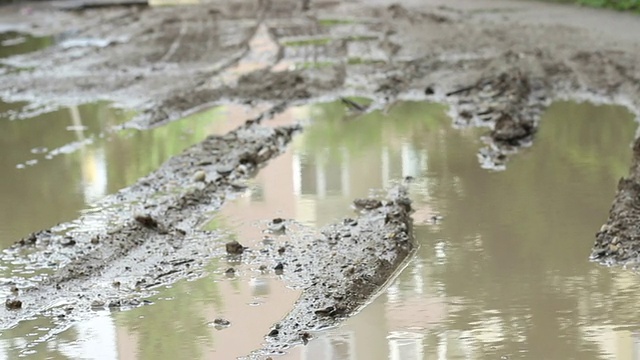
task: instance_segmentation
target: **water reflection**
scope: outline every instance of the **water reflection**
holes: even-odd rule
[[[106,103],[97,103],[63,109],[24,119],[16,119],[15,114],[24,112],[28,104],[8,104],[0,102],[0,166],[3,175],[0,179],[0,216],[4,220],[0,227],[0,246],[6,247],[30,232],[50,227],[58,223],[76,218],[80,212],[104,196],[132,184],[140,177],[152,172],[171,156],[211,134],[225,132],[247,116],[241,107],[219,107],[149,131],[128,130],[112,131],[115,126],[133,117],[131,113],[112,108]]]
[[[50,46],[53,42],[53,37],[37,37],[26,34],[23,34],[15,32],[4,32],[0,34],[0,59],[14,55],[22,54],[38,50]]]
[[[349,213],[349,201],[408,176],[416,178],[411,190],[416,201],[416,235],[421,244],[418,255],[386,292],[344,327],[324,335],[302,348],[294,350],[287,358],[326,359],[527,358],[632,359],[635,346],[631,338],[639,315],[633,305],[636,296],[634,275],[614,269],[606,269],[587,261],[594,233],[605,220],[618,178],[626,173],[635,126],[631,115],[622,108],[563,102],[549,107],[536,143],[514,158],[506,172],[489,172],[479,168],[476,159],[478,129],[453,130],[439,105],[419,103],[398,104],[386,115],[376,112],[360,117],[346,117],[344,106],[336,102],[299,109],[314,122],[297,140],[292,150],[267,167],[255,181],[254,194],[222,211],[240,223],[255,209],[260,207],[263,219],[278,213],[318,227]],[[430,218],[437,213],[445,218],[435,224]],[[293,197],[282,189],[291,186]]]
[[[547,111],[536,145],[514,158],[506,172],[494,173],[481,170],[475,162],[476,145],[443,123],[429,122],[430,111],[416,104],[406,106],[434,127],[419,129],[416,121],[408,122],[413,129],[398,131],[402,125],[390,119],[372,124],[365,134],[350,132],[349,125],[338,123],[348,141],[333,143],[339,130],[309,133],[304,145],[336,154],[353,142],[349,156],[352,160],[350,174],[360,174],[359,187],[376,188],[384,184],[383,178],[399,179],[409,173],[418,179],[412,190],[417,201],[417,214],[438,212],[445,216],[438,226],[419,220],[414,231],[421,244],[417,257],[381,297],[344,327],[330,333],[291,356],[312,359],[328,358],[324,354],[333,354],[331,358],[406,359],[506,358],[557,359],[634,359],[637,351],[634,335],[638,330],[634,299],[638,296],[636,276],[617,270],[604,268],[586,261],[594,234],[606,217],[617,179],[626,172],[635,125],[630,114],[620,108],[558,102]],[[317,191],[315,200],[319,215],[341,213],[337,200],[323,201],[323,191]],[[338,161],[329,161],[324,173],[345,171]],[[381,141],[376,131],[396,139]],[[388,176],[380,175],[381,169],[392,168]],[[386,152],[398,154],[386,161]]]
[[[415,201],[415,233],[421,247],[411,263],[380,297],[341,327],[319,335],[306,346],[295,348],[282,359],[463,359],[483,358],[578,359],[636,359],[640,349],[638,318],[635,301],[639,294],[636,274],[605,268],[587,261],[594,233],[605,219],[619,177],[625,174],[636,125],[631,120],[631,115],[617,107],[556,102],[546,113],[536,144],[513,158],[505,172],[489,172],[480,168],[474,155],[480,146],[477,129],[453,130],[442,106],[417,102],[396,104],[387,115],[379,112],[351,117],[340,102],[290,109],[272,121],[276,124],[309,117],[313,122],[286,153],[269,163],[252,182],[248,194],[225,206],[210,226],[231,228],[239,242],[252,247],[262,240],[263,223],[274,216],[293,218],[316,227],[350,214],[349,205],[354,197],[365,196],[410,175],[416,179],[410,187]],[[158,293],[153,305],[111,315],[103,324],[106,348],[116,351],[119,358],[232,358],[249,353],[260,345],[263,335],[291,306],[298,295],[271,275],[222,260],[211,265],[206,277],[182,281]],[[81,329],[80,324],[36,351],[41,358],[87,357],[79,344],[94,341],[101,336]],[[3,348],[9,351],[34,332],[32,324],[6,333]],[[218,316],[232,321],[231,327],[220,331],[209,325]],[[222,272],[231,265],[239,270],[235,277],[226,277]],[[444,217],[438,222],[431,219],[435,213]]]

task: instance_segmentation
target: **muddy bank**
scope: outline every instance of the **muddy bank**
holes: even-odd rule
[[[281,152],[299,128],[292,126],[270,128],[260,125],[268,114],[249,122],[223,136],[211,136],[165,163],[158,170],[139,180],[136,184],[102,200],[93,211],[73,222],[31,234],[3,253],[3,260],[9,262],[17,258],[28,258],[26,266],[31,268],[54,269],[53,273],[42,273],[30,278],[16,277],[4,285],[11,287],[12,294],[4,308],[0,309],[0,326],[5,329],[35,315],[50,315],[58,330],[72,322],[90,316],[90,308],[137,306],[146,303],[141,298],[148,295],[149,289],[187,277],[196,276],[211,257],[223,254],[225,234],[219,231],[202,231],[198,228],[228,199],[246,188],[243,181],[253,176],[258,169]]]
[[[290,286],[304,290],[293,308],[282,320],[275,324],[267,335],[264,347],[253,353],[250,357],[281,353],[292,345],[305,344],[313,337],[313,332],[337,325],[371,300],[399,269],[416,247],[412,232],[411,203],[405,187],[400,186],[389,192],[388,199],[356,199],[353,206],[359,214],[354,218],[345,218],[342,222],[320,229],[320,235],[311,233],[309,229],[300,229],[293,222],[277,219],[271,225],[275,233],[291,233],[281,245],[275,246],[269,242],[260,252],[260,256],[255,260],[256,264],[268,264],[287,281]]]
[[[596,235],[596,240],[591,255],[592,259],[609,265],[620,264],[629,264],[636,268],[640,260],[640,139],[637,139],[633,146],[633,162],[628,176],[619,180],[617,192],[607,221]]]
[[[0,8],[0,19],[6,29],[54,35],[54,45],[38,52],[2,59],[4,65],[15,70],[3,76],[0,93],[7,100],[29,100],[38,103],[75,103],[101,98],[141,112],[128,126],[147,127],[163,124],[209,105],[230,102],[255,103],[260,101],[298,103],[356,94],[373,98],[375,108],[383,108],[399,98],[436,100],[450,104],[453,121],[458,125],[486,126],[489,130],[479,157],[482,167],[502,169],[516,148],[530,144],[537,129],[540,114],[553,99],[573,98],[623,104],[638,112],[640,95],[639,40],[618,34],[640,31],[640,26],[622,14],[601,13],[599,17],[590,10],[549,4],[516,3],[501,1],[443,4],[435,0],[419,5],[392,3],[374,5],[363,3],[315,1],[306,9],[300,1],[266,2],[237,1],[232,3],[213,1],[194,6],[182,6],[180,13],[166,7],[155,8],[134,6],[71,11],[59,10],[64,3],[47,4],[13,5]],[[587,23],[596,20],[616,31],[598,31],[580,23],[581,18]],[[540,23],[541,12],[562,21]],[[71,30],[60,24],[73,24]]]
[[[15,4],[0,7],[0,29],[54,36],[53,45],[40,51],[0,60],[6,71],[0,84],[0,96],[11,101],[25,100],[40,104],[74,104],[101,98],[140,112],[128,126],[144,128],[161,125],[209,105],[229,102],[294,104],[357,94],[374,100],[370,109],[385,108],[398,99],[430,100],[447,103],[456,126],[487,126],[486,146],[478,153],[481,166],[501,170],[515,151],[534,142],[541,113],[553,99],[570,98],[624,104],[637,114],[640,107],[640,44],[637,36],[640,26],[622,14],[594,15],[590,10],[519,2],[488,1],[426,2],[414,4],[314,1],[307,8],[300,1],[213,1],[202,5],[168,8],[133,6],[67,11],[56,6],[64,3]],[[189,276],[210,257],[224,254],[221,240],[212,245],[211,239],[224,239],[224,234],[200,232],[196,228],[230,196],[243,190],[242,182],[287,144],[295,127],[265,129],[256,122],[221,137],[211,137],[128,189],[108,198],[100,209],[79,220],[95,231],[69,224],[31,235],[8,253],[7,261],[23,256],[44,269],[59,269],[42,281],[37,278],[15,284],[21,311],[16,302],[7,303],[0,316],[4,328],[34,314],[53,314],[59,327],[91,313],[84,311],[92,307],[140,305],[146,289]],[[287,344],[305,341],[307,330],[333,324],[335,319],[357,310],[410,251],[404,247],[385,263],[377,262],[367,253],[357,258],[373,267],[350,267],[361,281],[350,283],[361,296],[347,301],[342,293],[322,287],[332,283],[321,274],[333,264],[319,262],[316,285],[300,284],[310,291],[270,338],[265,348],[272,352]],[[639,180],[635,164],[628,179],[622,181],[608,223],[598,235],[595,257],[627,260],[637,257]],[[392,203],[365,214],[361,224],[377,229],[408,229],[404,213],[398,223],[384,224],[385,213],[398,207]],[[281,260],[283,274],[288,277],[295,258],[302,265],[304,248],[285,247]],[[329,253],[336,234],[344,239],[349,223],[330,229],[324,239],[308,245]],[[365,272],[380,267],[381,276],[371,278]],[[598,29],[618,28],[627,26],[617,33]],[[383,238],[360,235],[375,243]],[[307,321],[295,328],[295,317]],[[374,249],[386,251],[387,242]]]

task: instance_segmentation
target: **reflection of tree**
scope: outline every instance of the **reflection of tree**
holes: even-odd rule
[[[25,39],[25,41],[14,44],[16,45],[4,46],[0,46],[0,58],[2,58],[14,55],[22,54],[38,50],[44,48],[53,44],[53,37],[36,37],[24,34],[21,34],[13,32],[6,32],[4,33],[0,33],[0,43],[9,40],[9,41],[20,37]]]
[[[218,107],[199,113],[195,114],[180,120],[155,129],[143,131],[133,130],[124,131],[111,140],[111,144],[107,145],[109,169],[109,192],[114,192],[125,186],[131,185],[141,177],[155,170],[170,157],[183,151],[186,147],[194,144],[210,134],[212,125],[222,120],[226,114]]]
[[[635,325],[639,314],[634,304],[639,292],[634,289],[618,289],[610,271],[587,261],[594,234],[605,219],[618,178],[626,172],[635,125],[629,113],[613,107],[598,107],[582,104],[560,103],[551,107],[542,122],[541,130],[532,149],[515,156],[505,172],[493,173],[480,169],[474,157],[475,146],[466,141],[458,141],[454,135],[448,135],[441,151],[429,151],[429,176],[435,178],[431,181],[432,205],[444,211],[446,218],[439,229],[417,225],[415,237],[425,242],[419,250],[417,262],[423,264],[425,284],[434,293],[461,300],[459,306],[452,306],[443,331],[472,332],[472,342],[479,343],[479,334],[496,324],[490,346],[476,346],[480,358],[498,353],[517,354],[521,349],[533,358],[599,358],[597,344],[584,340],[585,326],[601,324]],[[435,242],[444,242],[444,260],[436,257]],[[408,282],[413,264],[400,276],[399,283]],[[410,295],[412,289],[408,287],[404,290]]]
[[[46,147],[49,151],[77,141],[76,133],[66,129],[73,124],[66,109],[62,109],[27,119],[10,121],[6,119],[0,120],[0,143],[3,149],[0,164],[4,176],[0,177],[0,195],[4,200],[0,209],[0,216],[8,223],[12,224],[10,231],[4,233],[0,243],[7,245],[13,242],[18,238],[32,231],[49,227],[59,222],[76,218],[78,210],[84,208],[84,199],[78,190],[82,189],[81,164],[82,158],[78,152],[66,155],[57,156],[50,160],[40,160],[35,166],[29,166],[24,169],[16,169],[16,165],[31,159],[41,159],[46,155],[32,150]],[[107,103],[102,102],[78,107],[78,113],[83,120],[84,134],[96,136],[102,130],[125,120],[129,114],[115,112]],[[16,106],[0,103],[0,113]],[[97,141],[92,146],[104,145]]]
[[[182,280],[174,284],[169,288],[161,290],[154,304],[116,314],[116,323],[129,329],[129,333],[137,333],[138,345],[138,359],[202,359],[202,345],[211,344],[211,329],[203,315],[205,308],[211,305],[218,311],[223,307],[224,303],[216,283],[210,276],[193,281]],[[219,268],[215,259],[208,268],[214,269]]]
[[[107,102],[99,102],[78,107],[76,117],[80,119],[84,130],[80,130],[84,139],[92,139],[91,143],[83,145],[83,151],[73,151],[67,154],[60,154],[49,160],[43,159],[46,154],[32,153],[33,149],[46,148],[50,151],[78,141],[78,132],[67,130],[73,123],[70,113],[66,108],[31,118],[11,121],[4,119],[0,123],[0,144],[4,150],[0,162],[0,168],[5,176],[0,177],[0,196],[4,200],[0,209],[0,217],[12,225],[9,232],[4,232],[0,241],[5,247],[32,231],[50,227],[57,223],[75,218],[80,210],[86,207],[83,188],[82,170],[98,163],[102,166],[106,166],[107,192],[112,193],[135,182],[139,178],[154,170],[171,156],[202,139],[210,133],[212,125],[222,119],[223,115],[219,108],[194,115],[166,126],[146,131],[127,130],[107,135],[101,139],[100,134],[129,119],[133,114],[111,108]],[[16,165],[35,158],[40,160],[36,165],[16,170]],[[21,106],[0,103],[0,114],[10,110],[19,110]],[[95,159],[96,154],[105,154],[103,159]]]
[[[44,318],[38,318],[36,319],[20,323],[17,327],[3,331],[1,339],[6,343],[3,348],[8,359],[18,359],[25,349],[24,344],[34,340],[34,336],[41,336],[47,332],[39,329],[48,329],[52,327],[51,320]],[[52,339],[47,341],[42,340],[36,343],[31,343],[32,347],[27,350],[29,354],[28,358],[36,360],[43,359],[66,359],[67,357],[60,351],[60,347],[55,345],[64,343],[71,343],[78,339],[78,335],[74,328],[70,328],[56,337],[54,346]]]
[[[321,149],[328,149],[334,154],[338,154],[338,150],[342,147],[346,147],[353,156],[369,151],[379,151],[383,145],[389,145],[401,134],[418,138],[424,134],[448,121],[443,114],[444,107],[438,104],[415,102],[403,102],[392,107],[387,115],[380,111],[375,111],[358,116],[349,116],[347,108],[340,101],[311,105],[311,116],[314,124],[304,134],[304,150],[312,154],[317,153]]]

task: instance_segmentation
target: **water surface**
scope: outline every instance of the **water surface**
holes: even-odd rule
[[[481,129],[453,129],[442,105],[417,102],[397,103],[387,113],[375,112],[362,116],[350,114],[340,102],[293,108],[273,120],[273,124],[309,119],[311,123],[286,153],[269,163],[251,183],[245,195],[226,205],[209,226],[229,229],[242,244],[255,247],[263,238],[264,223],[275,216],[294,218],[310,226],[321,226],[352,213],[349,206],[354,198],[376,193],[408,176],[415,177],[410,189],[415,200],[415,234],[420,247],[414,259],[376,300],[341,327],[316,335],[308,345],[295,348],[282,359],[637,359],[640,314],[635,305],[640,292],[636,275],[628,271],[603,267],[587,261],[595,233],[606,219],[618,178],[624,175],[630,160],[630,146],[636,127],[629,113],[618,107],[563,102],[552,105],[545,115],[535,144],[512,158],[505,172],[492,172],[481,169],[476,159]],[[182,281],[158,292],[151,305],[124,312],[97,312],[94,319],[79,324],[52,339],[44,339],[25,353],[24,342],[38,338],[47,324],[26,323],[3,334],[0,343],[6,355],[27,354],[34,358],[119,358],[123,359],[234,358],[257,348],[272,324],[284,316],[298,295],[271,273],[262,273],[223,258],[212,263],[203,277]],[[231,321],[231,328],[217,329],[212,322],[220,316]],[[232,265],[240,271],[236,276],[226,277],[223,272]]]
[[[117,126],[132,118],[133,113],[117,109],[104,102],[66,108],[25,118],[17,115],[28,113],[29,104],[0,102],[0,187],[0,217],[4,220],[0,225],[0,245],[4,248],[31,232],[48,228],[61,222],[70,221],[78,217],[82,211],[103,197],[132,184],[139,178],[158,168],[167,159],[211,134],[225,132],[237,125],[239,119],[243,119],[249,114],[240,107],[218,107],[161,127],[146,131],[130,129],[117,130]]]

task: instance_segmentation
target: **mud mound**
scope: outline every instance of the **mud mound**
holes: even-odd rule
[[[392,190],[386,200],[365,199],[370,206],[360,206],[363,201],[354,201],[355,207],[359,212],[359,216],[353,219],[345,219],[340,223],[327,226],[320,231],[321,236],[315,236],[302,232],[295,234],[283,247],[275,248],[268,246],[260,253],[266,256],[258,261],[272,261],[277,258],[276,270],[284,274],[284,278],[293,287],[303,289],[303,293],[290,313],[273,327],[266,337],[267,342],[262,350],[256,353],[277,353],[292,345],[307,342],[311,336],[310,332],[336,325],[370,301],[393,276],[416,247],[412,234],[411,204],[404,186]]]
[[[197,272],[212,257],[222,253],[224,233],[212,231],[201,231],[197,228],[231,196],[246,189],[242,181],[254,176],[258,169],[281,152],[299,128],[295,126],[268,128],[260,125],[260,117],[223,136],[211,136],[168,161],[151,174],[139,180],[136,184],[102,200],[96,210],[70,224],[62,224],[52,229],[37,232],[21,240],[2,255],[5,262],[17,257],[27,257],[33,267],[46,269],[58,265],[57,270],[41,279],[14,277],[16,300],[21,301],[21,310],[0,309],[0,327],[5,329],[36,315],[49,315],[59,329],[75,319],[89,316],[91,307],[116,306],[136,306],[144,303],[141,299],[148,289],[180,279]],[[59,298],[62,305],[52,306]]]

